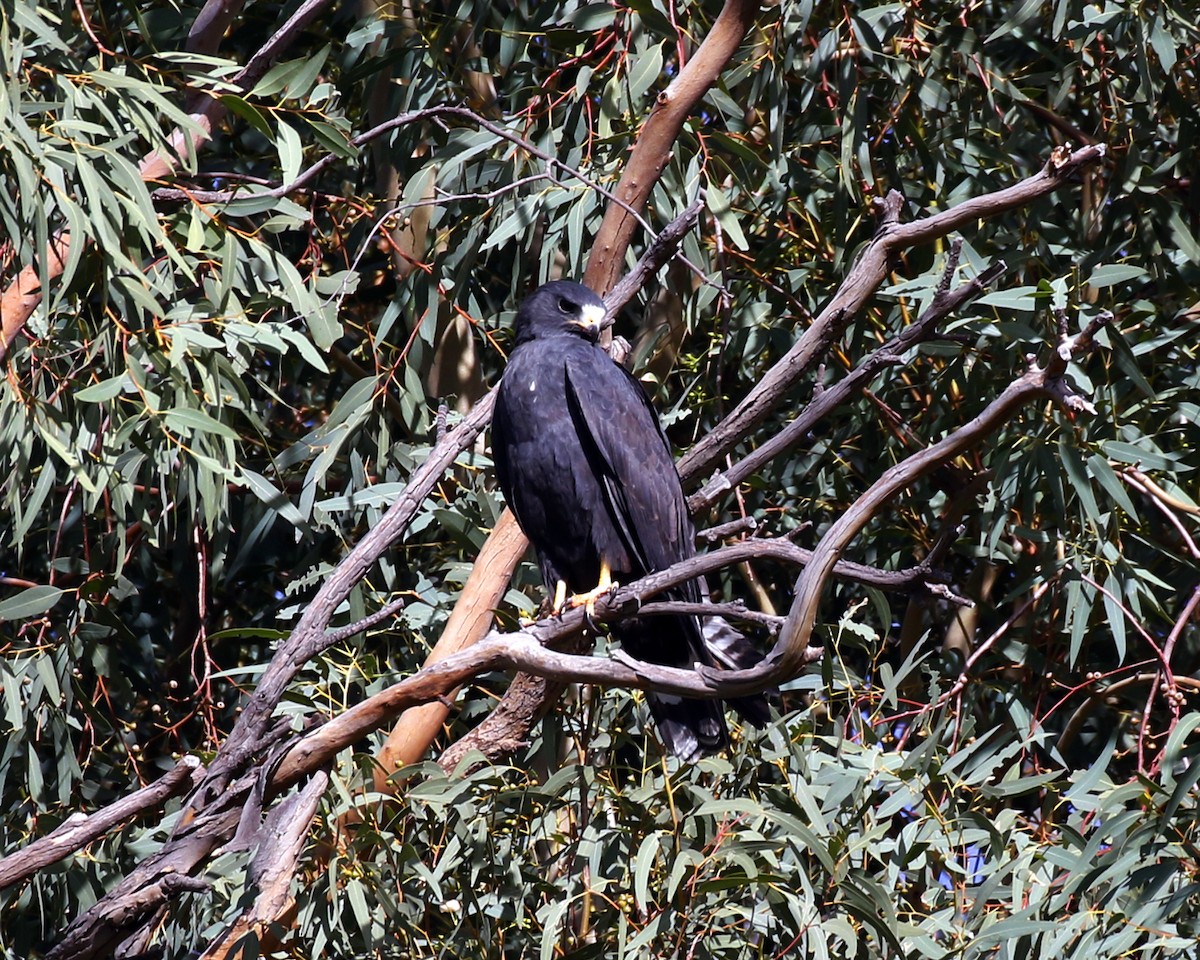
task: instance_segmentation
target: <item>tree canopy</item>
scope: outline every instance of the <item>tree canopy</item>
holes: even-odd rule
[[[0,950],[6,956],[998,957],[1190,957],[1200,945],[1200,628],[1200,457],[1199,28],[1189,4],[1119,2],[826,4],[699,0],[584,3],[54,2],[0,4],[0,794]],[[703,546],[676,578],[706,572],[715,609],[772,654],[761,671],[726,680],[632,663],[581,613],[537,619],[544,588],[495,484],[486,426],[520,298],[552,277],[582,278],[607,299],[621,351],[662,414]],[[656,741],[642,690],[724,691],[772,688],[777,717],[763,731],[735,726],[728,752],[681,766]],[[598,621],[652,611],[663,579],[645,578],[599,603]]]

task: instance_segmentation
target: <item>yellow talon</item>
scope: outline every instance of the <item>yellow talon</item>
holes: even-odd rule
[[[610,566],[606,559],[602,558],[598,585],[588,592],[572,596],[568,602],[569,608],[575,608],[579,606],[585,606],[587,619],[591,620],[594,614],[594,608],[597,600],[609,592],[619,587],[618,583],[612,580]]]
[[[552,615],[557,616],[561,614],[566,600],[566,594],[567,586],[565,581],[560,579],[557,582],[551,611]]]

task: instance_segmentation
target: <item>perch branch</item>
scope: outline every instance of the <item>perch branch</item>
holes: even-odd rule
[[[711,684],[696,672],[648,665],[609,667],[606,658],[576,655],[553,649],[580,635],[586,624],[585,611],[581,608],[545,618],[519,632],[509,634],[493,631],[487,634],[488,647],[475,644],[426,663],[419,672],[330,720],[287,749],[275,772],[271,789],[280,790],[331,761],[335,754],[393,718],[398,711],[422,703],[433,704],[451,696],[458,687],[483,672],[506,666],[543,679],[561,682],[602,682],[607,685],[644,687],[699,696],[717,696]],[[686,612],[728,616],[761,623],[774,631],[783,619],[754,613],[737,604],[685,604],[677,602],[643,603],[646,599],[691,579],[752,559],[770,559],[795,565],[807,564],[814,554],[784,538],[747,539],[692,557],[626,585],[597,600],[592,617],[596,623],[611,623],[633,616]],[[936,577],[925,563],[902,571],[885,571],[843,561],[834,565],[833,576],[889,590],[933,588]]]

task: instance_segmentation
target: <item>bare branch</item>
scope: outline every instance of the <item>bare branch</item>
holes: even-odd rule
[[[802,440],[819,422],[861,390],[884,368],[898,364],[912,347],[936,337],[939,325],[965,303],[977,296],[1003,273],[1005,266],[1002,261],[991,265],[977,277],[953,290],[939,289],[925,313],[909,326],[878,348],[835,386],[824,388],[792,422],[737,463],[712,477],[699,492],[689,497],[689,508],[694,514],[711,505],[724,494]],[[956,260],[947,263],[944,280],[952,276]],[[681,473],[689,480],[691,473],[683,474],[688,458],[684,457],[680,464]]]
[[[256,852],[250,866],[249,879],[258,892],[254,901],[201,955],[201,960],[219,960],[238,955],[237,949],[244,937],[253,935],[261,952],[269,952],[274,938],[271,925],[295,907],[295,899],[291,892],[291,884],[317,807],[329,784],[329,775],[319,770],[299,792],[288,797],[271,810],[258,830]]]
[[[945,236],[965,224],[993,217],[1054,191],[1075,171],[1105,156],[1103,145],[1090,145],[1073,152],[1056,151],[1041,171],[1013,186],[965,201],[947,211],[903,225],[898,220],[902,197],[893,190],[879,205],[882,215],[880,226],[824,309],[786,355],[769,370],[734,410],[680,460],[680,474],[688,478],[709,474],[732,447],[780,405],[788,391],[816,364],[827,348],[871,297],[886,277],[891,259],[901,250]]]
[[[90,815],[79,813],[73,815],[53,831],[14,853],[0,860],[0,889],[10,886],[32,875],[45,866],[65,858],[134,817],[159,808],[168,799],[186,792],[203,772],[198,759],[185,755],[175,767],[155,782]]]
[[[840,556],[865,525],[900,492],[922,476],[978,443],[1010,418],[1018,407],[1036,398],[1051,398],[1062,408],[1073,413],[1093,409],[1088,401],[1076,393],[1066,379],[1068,361],[1090,349],[1096,332],[1111,316],[1103,315],[1091,322],[1078,336],[1061,339],[1044,367],[1034,366],[1002,392],[981,414],[942,440],[888,469],[826,532],[797,581],[794,600],[777,645],[762,664],[750,670],[719,674],[709,670],[707,676],[730,694],[757,689],[793,676],[806,662],[807,641],[811,635],[824,586]]]
[[[695,226],[704,207],[703,199],[698,197],[654,238],[649,247],[631,271],[617,283],[604,299],[610,318],[620,311],[646,284],[649,280],[678,250],[684,236]]]
[[[586,614],[582,608],[546,618],[515,634],[487,633],[488,646],[462,644],[457,651],[428,661],[417,674],[355,706],[305,736],[288,750],[273,775],[272,790],[282,789],[330,761],[334,755],[410,706],[450,698],[461,684],[488,670],[508,667],[557,682],[595,682],[613,686],[633,686],[698,696],[716,696],[711,680],[701,674],[640,663],[615,671],[600,664],[609,662],[601,658],[571,654],[559,649],[586,630]],[[810,562],[814,552],[800,548],[785,537],[770,539],[747,539],[693,557],[621,587],[597,600],[592,618],[598,623],[614,623],[633,616],[686,612],[727,616],[759,623],[774,631],[783,619],[749,611],[739,604],[683,604],[676,602],[645,603],[646,599],[694,578],[756,557],[799,565]],[[938,577],[924,564],[902,571],[885,571],[841,561],[834,566],[834,576],[884,589],[936,589]],[[506,643],[513,637],[530,637],[532,648],[522,640]],[[542,657],[534,648],[555,648]],[[450,754],[451,759],[464,752],[464,747]],[[810,660],[820,655],[810,651]]]

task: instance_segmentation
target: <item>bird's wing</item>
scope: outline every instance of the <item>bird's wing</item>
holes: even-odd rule
[[[683,493],[665,435],[640,383],[600,351],[570,356],[566,364],[567,404],[577,431],[603,489],[609,510],[630,555],[640,563],[644,572],[658,571],[694,554],[693,535]],[[695,585],[689,583],[677,593],[689,599]]]
[[[512,486],[510,467],[508,460],[510,445],[510,428],[508,422],[508,411],[501,391],[494,408],[491,424],[491,447],[493,460],[500,485],[507,498]]]

